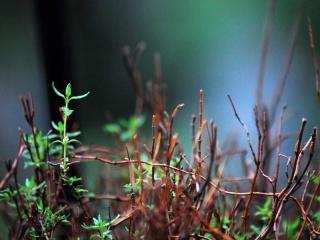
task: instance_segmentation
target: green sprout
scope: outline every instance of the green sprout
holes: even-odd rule
[[[298,218],[296,218],[294,222],[289,222],[288,220],[284,220],[283,225],[283,229],[285,230],[285,234],[288,240],[289,239],[295,239],[296,234],[298,231],[299,225],[300,227],[301,220]]]
[[[70,143],[75,142],[79,142],[79,141],[75,139],[71,139],[71,135],[67,133],[67,122],[69,118],[73,112],[73,110],[69,108],[69,103],[73,100],[78,100],[87,97],[90,93],[91,92],[87,92],[86,94],[76,96],[72,96],[71,84],[69,82],[67,85],[65,90],[65,94],[63,94],[57,90],[54,84],[54,82],[52,82],[52,87],[57,96],[58,96],[64,99],[65,104],[62,108],[61,106],[61,111],[63,115],[63,122],[57,125],[53,123],[53,127],[58,131],[61,138],[60,139],[53,142],[54,143],[60,143],[63,147],[63,160],[60,166],[63,172],[63,176],[65,177],[68,170],[68,161],[69,163],[68,154],[68,147]]]
[[[43,136],[42,132],[41,131],[37,131],[35,135],[35,136],[34,140],[33,137],[28,137],[27,134],[23,135],[24,140],[29,144],[30,148],[30,152],[29,153],[26,149],[23,153],[23,155],[26,159],[25,163],[24,164],[24,168],[26,168],[30,166],[36,168],[40,168],[44,163],[45,155],[48,148],[48,136]]]
[[[111,135],[117,136],[120,140],[124,142],[129,140],[133,137],[137,130],[139,128],[143,125],[145,121],[145,117],[143,116],[135,117],[137,116],[133,116],[128,119],[125,119],[121,118],[118,122],[114,123],[108,123],[103,126],[103,131]]]
[[[100,240],[105,240],[103,239],[111,240],[113,239],[112,234],[112,232],[110,228],[112,223],[116,221],[120,216],[121,215],[116,216],[114,219],[109,222],[106,221],[101,218],[100,213],[97,218],[93,218],[93,225],[89,225],[89,226],[85,224],[82,225],[83,229],[90,231],[94,231],[99,233],[97,233],[91,234],[89,240],[97,238]]]
[[[272,210],[270,208],[272,202],[271,198],[267,198],[264,204],[262,205],[264,206],[257,206],[258,211],[254,214],[257,216],[260,216],[260,220],[266,222],[270,218],[272,214]]]

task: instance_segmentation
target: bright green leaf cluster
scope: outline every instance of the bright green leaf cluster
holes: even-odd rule
[[[26,134],[23,135],[24,141],[28,143],[30,147],[30,151],[24,150],[23,155],[26,160],[24,163],[24,167],[26,168],[32,166],[30,167],[38,168],[42,167],[45,163],[44,161],[46,153],[48,149],[48,142],[49,136],[43,136],[42,132],[41,131],[37,131],[35,135],[36,136],[30,136]]]
[[[66,88],[65,91],[65,95],[64,95],[56,89],[55,84],[54,86],[54,82],[52,82],[52,87],[57,96],[61,97],[66,101],[64,102],[68,103],[72,100],[76,100],[81,99],[86,97],[91,93],[89,92],[88,92],[82,95],[74,96],[71,97],[71,85],[72,84],[68,83]]]
[[[133,116],[128,119],[120,119],[118,122],[105,124],[103,127],[103,131],[109,134],[113,135],[118,136],[121,141],[126,141],[132,139],[138,128],[142,126],[143,125],[145,121],[145,117],[143,116],[137,117]]]
[[[108,240],[112,240],[113,239],[112,234],[112,232],[109,226],[121,216],[119,215],[111,221],[109,222],[106,221],[101,218],[100,213],[97,218],[93,218],[93,225],[89,225],[83,224],[82,227],[86,230],[91,231],[95,231],[99,233],[90,234],[90,239],[94,239],[97,238],[101,240],[108,239]]]
[[[295,239],[296,234],[298,231],[301,221],[299,218],[296,218],[294,222],[290,222],[286,220],[284,220],[283,224],[283,228],[286,235],[287,239]]]
[[[260,216],[260,220],[265,221],[266,221],[271,217],[272,213],[272,211],[270,207],[272,202],[271,198],[267,197],[265,202],[263,206],[257,206],[258,211],[254,214],[257,216]]]

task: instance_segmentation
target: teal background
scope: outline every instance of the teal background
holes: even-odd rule
[[[132,87],[124,68],[121,56],[121,49],[125,44],[133,47],[141,40],[145,42],[147,47],[140,64],[142,75],[144,82],[153,78],[153,56],[157,51],[161,55],[163,81],[166,85],[167,109],[170,113],[178,103],[185,103],[185,108],[178,114],[173,131],[179,132],[181,144],[188,155],[191,144],[190,135],[191,115],[198,112],[199,89],[203,88],[205,92],[204,103],[205,118],[214,120],[218,126],[218,143],[220,147],[228,142],[232,144],[237,140],[246,148],[245,134],[234,116],[226,95],[231,94],[241,118],[247,123],[253,137],[255,132],[252,110],[254,106],[256,83],[267,1],[259,0],[204,0],[200,1],[184,0],[143,0],[139,1],[123,0],[65,0],[59,1],[64,9],[64,27],[69,37],[65,42],[70,54],[70,70],[75,93],[91,91],[90,97],[72,106],[76,111],[76,122],[83,133],[81,140],[83,144],[100,144],[112,147],[112,139],[102,132],[102,127],[108,120],[106,116],[115,119],[132,116],[134,109],[135,100]],[[38,23],[36,16],[36,0],[1,0],[0,5],[0,110],[0,177],[5,173],[4,161],[15,157],[18,134],[18,126],[27,129],[18,97],[32,91],[36,107],[36,124],[42,131],[48,131],[50,127],[49,105],[48,93],[53,90],[47,88],[42,48],[40,46]],[[320,52],[320,0],[308,0],[302,10],[302,18],[293,61],[284,94],[279,105],[288,104],[288,118],[283,132],[290,132],[298,129],[302,116],[308,119],[307,131],[319,124],[319,104],[316,99],[314,75],[307,31],[307,15],[312,19],[317,48]],[[269,103],[284,63],[291,29],[298,6],[298,0],[277,0],[268,55],[263,94],[265,103]],[[107,166],[83,164],[80,169],[87,175],[89,190],[94,191],[98,174],[104,175],[106,182],[105,193],[113,193],[117,191],[108,179],[115,174],[114,169]],[[227,175],[239,175],[239,161],[230,161],[227,165]],[[148,143],[150,135],[151,122],[147,121],[142,134]],[[293,139],[284,145],[283,153],[292,155]],[[149,121],[152,113],[145,112]],[[21,178],[29,173],[24,171]]]
[[[247,0],[229,0],[225,1],[211,0],[195,1],[187,0],[167,1],[146,1],[65,0],[64,4],[65,10],[65,26],[70,37],[68,45],[71,55],[71,70],[75,89],[79,92],[91,90],[91,96],[76,106],[77,121],[83,133],[82,140],[83,144],[111,144],[110,139],[101,130],[107,115],[117,119],[122,116],[127,117],[133,114],[135,98],[121,59],[121,48],[127,44],[132,47],[141,40],[145,41],[147,48],[142,58],[140,66],[144,82],[153,78],[153,54],[157,51],[161,54],[163,77],[165,83],[169,113],[178,103],[185,103],[185,107],[177,118],[175,129],[180,135],[185,150],[190,148],[190,128],[191,114],[197,113],[199,89],[205,89],[204,109],[206,118],[216,121],[219,128],[219,141],[221,145],[226,139],[237,138],[245,145],[245,135],[235,118],[226,97],[227,93],[231,95],[243,120],[253,130],[252,108],[254,104],[256,81],[267,1]],[[18,133],[17,126],[25,127],[18,96],[32,92],[36,101],[37,113],[36,117],[39,128],[47,131],[50,126],[47,93],[52,89],[46,89],[43,61],[38,37],[37,22],[35,15],[35,1],[0,1],[0,104],[2,113],[0,117],[0,157],[5,160],[14,157]],[[306,17],[310,16],[313,22],[316,42],[320,46],[319,19],[320,2],[316,0],[306,1],[305,7],[302,11],[302,19],[293,62],[280,106],[287,103],[289,107],[288,112],[290,117],[286,126],[285,131],[296,130],[302,117],[309,118],[308,129],[319,124],[319,106],[316,100],[314,76],[308,40]],[[298,0],[279,0],[276,5],[272,34],[267,64],[264,91],[264,101],[269,103],[284,62],[291,28],[298,5]],[[150,122],[146,122],[146,128],[150,128]]]

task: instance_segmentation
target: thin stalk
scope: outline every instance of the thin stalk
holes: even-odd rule
[[[67,162],[68,162],[67,158],[67,154],[68,142],[66,141],[67,133],[67,121],[68,117],[67,114],[64,113],[63,116],[63,123],[64,127],[63,132],[63,140],[62,138],[63,144],[63,171],[65,175],[67,168]],[[65,105],[65,109],[68,109],[68,105],[69,101],[66,99]]]

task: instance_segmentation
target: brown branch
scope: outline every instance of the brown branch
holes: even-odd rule
[[[255,153],[253,149],[253,147],[251,143],[250,134],[248,127],[246,125],[241,119],[237,112],[234,104],[232,99],[230,95],[227,95],[228,98],[230,102],[234,113],[238,121],[244,129],[247,137],[247,141],[252,155],[253,157],[254,162],[257,163],[258,160]]]
[[[200,173],[201,167],[201,161],[202,163],[201,153],[202,135],[201,131],[203,123],[203,91],[204,90],[200,89],[199,106],[199,128],[198,132],[200,133],[198,139],[197,138],[198,146],[198,170]]]
[[[11,177],[15,174],[16,174],[17,168],[20,160],[22,156],[23,152],[25,148],[25,145],[18,144],[20,145],[19,148],[17,156],[12,163],[10,167],[10,169],[5,175],[2,179],[0,183],[0,190],[2,190]]]

